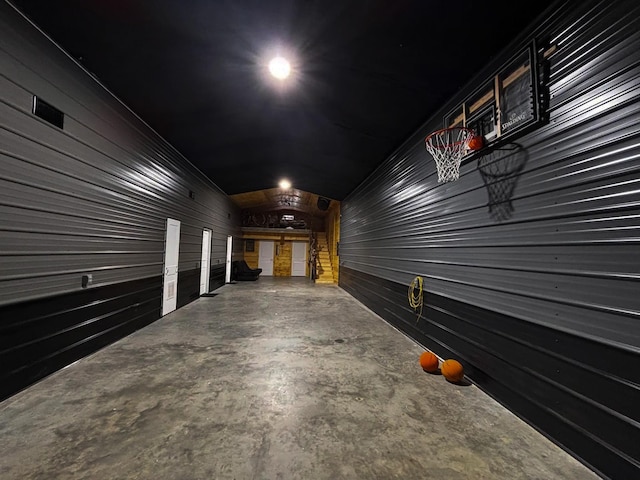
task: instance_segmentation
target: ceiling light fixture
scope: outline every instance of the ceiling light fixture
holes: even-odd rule
[[[287,190],[291,188],[291,182],[286,179],[282,179],[279,183],[279,187],[282,189]]]
[[[286,79],[289,75],[291,70],[289,62],[284,58],[279,56],[272,59],[269,64],[269,70],[272,75],[276,78],[281,80]]]

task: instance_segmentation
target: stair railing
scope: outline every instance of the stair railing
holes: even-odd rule
[[[315,282],[317,278],[317,259],[318,253],[317,234],[313,232],[310,233],[309,252],[310,274],[311,279]]]

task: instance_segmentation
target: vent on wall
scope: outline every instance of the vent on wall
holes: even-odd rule
[[[64,113],[38,97],[34,95],[33,100],[33,113],[38,117],[44,120],[53,125],[62,129],[64,125]]]

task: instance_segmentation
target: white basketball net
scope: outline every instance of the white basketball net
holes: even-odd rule
[[[439,183],[450,182],[458,179],[461,161],[467,151],[467,145],[469,141],[474,135],[472,130],[461,127],[453,127],[434,132],[427,137],[425,141],[425,145],[427,150],[433,157],[436,163]]]

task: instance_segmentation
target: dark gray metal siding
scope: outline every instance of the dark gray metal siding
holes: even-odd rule
[[[562,2],[509,49],[425,125],[343,202],[340,247],[341,285],[381,315],[442,355],[456,355],[464,363],[474,380],[595,469],[613,478],[629,478],[630,471],[640,476],[640,247],[640,6],[636,1],[602,2]],[[458,182],[438,185],[434,163],[424,149],[423,137],[441,126],[443,113],[459,102],[528,39],[534,38],[560,47],[549,60],[549,123],[516,140],[525,153],[523,167],[516,176],[510,213],[496,219],[495,209],[507,206],[491,204],[476,161],[464,164]],[[406,302],[406,287],[417,274],[425,278],[428,320],[417,326]],[[545,409],[567,425],[556,431],[542,419]],[[538,406],[529,408],[516,394],[537,398]],[[606,357],[593,364],[584,356],[585,352]],[[554,358],[553,366],[542,363],[543,358]],[[583,415],[569,412],[581,408]],[[617,366],[608,360],[618,358]]]
[[[164,253],[165,220],[169,217],[182,221],[179,263],[183,304],[197,297],[203,227],[212,230],[212,278],[218,283],[225,264],[227,234],[239,235],[240,213],[226,195],[88,73],[6,3],[0,1],[0,309],[14,306],[45,298],[65,298],[65,308],[79,308],[83,300],[69,300],[67,295],[82,294],[81,279],[83,274],[93,274],[93,283],[89,288],[104,292],[103,302],[111,295],[122,295],[117,285],[135,285],[142,291],[155,284],[155,293],[145,296],[145,302],[160,295]],[[64,129],[53,126],[31,113],[34,94],[64,112]],[[17,351],[16,342],[36,342],[41,340],[35,328],[31,339],[13,336],[2,352]],[[145,315],[147,322],[160,316],[156,301]],[[60,331],[47,334],[60,336],[72,327],[61,324]],[[21,327],[13,323],[7,327],[14,335]],[[59,308],[49,301],[46,308]],[[64,349],[64,341],[54,348]],[[83,320],[78,316],[75,329]],[[86,335],[101,334],[99,329]],[[83,341],[81,336],[69,342]],[[107,324],[103,330],[116,327]]]
[[[213,231],[212,264],[225,264],[226,238],[239,222],[237,210],[223,193],[69,58],[22,19],[4,1],[0,6],[2,36],[0,40],[0,101],[2,173],[0,180],[2,243],[0,305],[31,297],[76,290],[83,272],[93,272],[95,285],[162,274],[165,221],[170,216],[181,221],[180,271],[199,268],[203,227]],[[65,130],[58,129],[31,115],[32,95],[38,95],[65,113]],[[189,191],[195,191],[195,200],[189,199]]]

